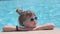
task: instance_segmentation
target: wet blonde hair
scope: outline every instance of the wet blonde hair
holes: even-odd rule
[[[22,10],[17,9],[16,11],[19,15],[19,16],[18,20],[20,25],[24,26],[23,23],[27,18],[29,16],[30,17],[34,15],[34,16],[36,15],[32,12],[30,11],[26,11],[22,12],[24,11]]]

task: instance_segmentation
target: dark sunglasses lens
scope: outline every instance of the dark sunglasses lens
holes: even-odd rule
[[[37,20],[37,17],[34,18]]]
[[[32,19],[31,17],[31,21],[34,21],[33,17]]]

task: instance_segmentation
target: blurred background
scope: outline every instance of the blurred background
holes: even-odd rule
[[[60,28],[60,0],[0,0],[0,33],[2,30],[3,26],[15,26],[19,25],[18,22],[18,16],[19,16],[17,12],[16,14],[16,9],[19,9],[17,8],[24,10],[22,11],[30,10],[34,12],[38,18],[38,21],[37,26],[46,24],[50,23],[51,25],[51,23],[55,24],[55,28]]]

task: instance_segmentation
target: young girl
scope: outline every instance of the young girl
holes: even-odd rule
[[[20,15],[18,19],[19,19],[19,25],[23,26],[24,27],[16,26],[4,26],[3,28],[4,33],[5,32],[18,31],[25,31],[38,30],[50,30],[54,29],[54,25],[53,24],[49,24],[37,27],[36,25],[37,23],[37,17],[33,12],[29,11],[25,11],[17,9],[16,12]]]

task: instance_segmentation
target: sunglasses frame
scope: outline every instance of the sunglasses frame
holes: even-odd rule
[[[38,19],[36,18],[38,17],[34,17],[32,18],[27,19],[23,22],[31,22]]]

